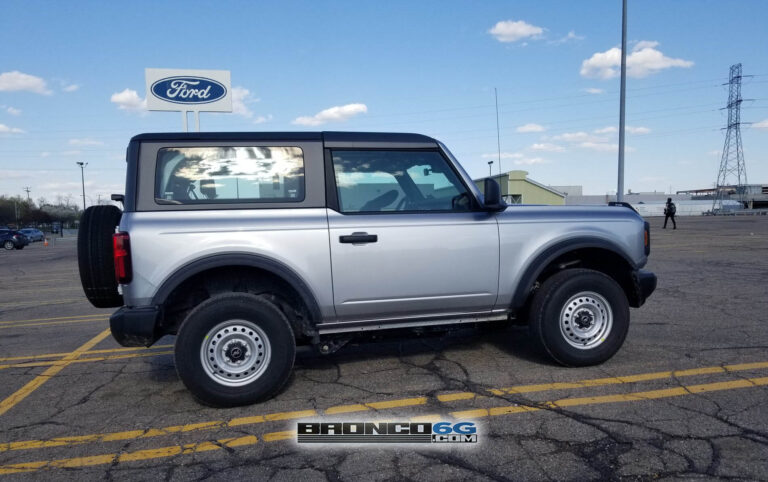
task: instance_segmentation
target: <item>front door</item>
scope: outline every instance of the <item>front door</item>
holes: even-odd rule
[[[492,214],[474,210],[468,190],[438,150],[333,150],[332,154],[339,212],[329,208],[329,228],[335,308],[339,321],[383,319],[398,319],[431,315],[445,316],[459,314],[490,312],[496,300],[498,291],[499,243],[497,222]]]

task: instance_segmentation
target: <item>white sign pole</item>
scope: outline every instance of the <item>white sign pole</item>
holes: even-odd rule
[[[200,118],[199,113],[201,113],[197,110],[194,111],[195,118],[196,132],[200,132]]]
[[[182,117],[182,124],[183,130],[184,132],[188,132],[187,119],[187,112],[183,110],[181,111]]]

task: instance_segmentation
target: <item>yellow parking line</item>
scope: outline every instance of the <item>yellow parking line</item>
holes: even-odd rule
[[[202,452],[253,445],[258,442],[258,438],[254,436],[244,436],[242,437],[221,439],[214,441],[209,441],[128,452],[54,460],[11,464],[0,466],[0,474],[9,474],[31,472],[42,469],[59,468],[79,468],[91,466],[165,458],[186,454],[192,454]]]
[[[0,417],[4,414],[59,372],[82,354],[92,348],[108,336],[110,335],[110,330],[106,329],[78,348],[60,360],[56,362],[57,364],[50,367],[20,389],[5,399],[0,402]]]
[[[165,345],[155,345],[151,347],[128,347],[107,349],[95,350],[89,350],[86,355],[134,351],[141,351],[153,349],[173,348],[172,344],[167,344]],[[66,352],[62,353],[55,353],[35,355],[0,358],[0,361],[35,360],[53,358],[59,358],[70,354],[72,352]]]
[[[0,303],[0,307],[9,308],[28,306],[38,306],[58,304],[63,304],[81,301],[86,298],[83,297],[79,298],[75,298],[55,300],[45,302],[37,301],[14,302],[4,303]]]
[[[106,321],[108,318],[89,318],[91,319],[73,320],[67,320],[35,323],[17,324],[6,325],[0,326],[0,329],[25,328],[23,327],[43,326],[58,325],[78,323],[91,322],[99,322]]]
[[[96,317],[103,317],[106,319],[111,315],[102,313],[98,314],[80,315],[59,317],[43,318],[30,319],[22,320],[18,320],[0,321],[0,324],[23,323],[31,322],[48,321],[60,320],[89,318]]]
[[[273,421],[298,419],[318,415],[318,410],[303,410],[301,411],[283,412],[234,418],[228,421],[223,420],[153,429],[103,433],[57,438],[46,440],[34,440],[0,443],[0,453],[7,451],[41,448],[109,441],[121,441],[158,436],[184,431],[207,430],[213,428],[228,428],[263,423]],[[427,396],[362,404],[333,406],[321,412],[326,415],[332,415],[365,411],[373,408],[381,410],[391,408],[425,405],[428,400]],[[657,372],[668,374],[667,379],[672,376],[683,377],[706,373],[727,373],[768,368],[768,362],[755,362],[717,367],[706,367],[697,369],[665,372]],[[457,394],[438,395],[437,400],[442,403],[468,399],[479,395],[469,392],[461,392]],[[589,386],[600,386],[594,382],[604,379],[584,380],[567,388],[581,388]],[[640,374],[616,378],[636,380],[654,380],[648,376],[658,374]],[[515,413],[535,410],[539,408],[525,407],[514,407]],[[564,386],[551,384],[554,390]],[[541,387],[544,385],[531,385],[528,387]],[[486,413],[484,408],[477,413]],[[78,359],[75,363],[79,363],[82,359]]]
[[[560,408],[601,404],[652,400],[657,399],[683,396],[695,394],[768,385],[768,377],[760,377],[721,382],[684,386],[666,389],[636,392],[621,394],[574,398],[569,398],[546,402],[532,406],[523,406],[517,405],[484,409],[476,409],[451,412],[451,417],[459,419],[471,419],[541,410],[549,408]]]
[[[626,394],[564,399],[545,403],[538,407],[518,406],[500,407],[451,412],[451,417],[458,419],[472,419],[536,411],[551,407],[561,408],[599,404],[652,400],[656,399],[768,385],[768,377],[762,377],[722,382],[685,386],[659,390],[636,392]],[[0,466],[0,475],[16,473],[31,472],[43,469],[60,468],[73,468],[165,458],[173,456],[216,450],[226,447],[234,448],[255,445],[259,439],[255,436],[251,435],[243,437],[221,439],[214,441],[208,441],[121,453],[17,463]],[[290,439],[296,436],[296,431],[279,431],[264,434],[261,439],[265,442],[273,442]],[[440,415],[426,415],[425,418],[434,419]]]
[[[84,363],[122,359],[156,356],[165,355],[175,353],[171,350],[166,351],[154,351],[147,353],[140,353],[117,355],[98,357],[91,357],[79,358],[71,361],[70,364]],[[56,360],[54,361],[29,362],[14,364],[0,365],[0,370],[8,368],[25,368],[57,365],[60,361]]]

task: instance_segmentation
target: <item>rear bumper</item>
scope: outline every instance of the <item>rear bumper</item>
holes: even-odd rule
[[[637,270],[632,273],[633,286],[635,293],[635,298],[630,306],[637,307],[641,307],[654,291],[657,284],[657,278],[655,274],[649,271],[641,270]]]
[[[110,327],[112,335],[120,345],[128,347],[151,346],[159,337],[158,323],[160,319],[160,310],[156,307],[129,308],[124,306],[110,316]]]

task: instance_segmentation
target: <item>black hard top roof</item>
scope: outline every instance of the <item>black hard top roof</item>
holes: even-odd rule
[[[177,140],[192,141],[196,140],[203,141],[238,141],[261,140],[279,140],[340,142],[382,142],[405,143],[436,143],[433,138],[419,134],[407,133],[356,132],[323,131],[325,132],[201,132],[147,133],[136,135],[130,140],[135,141],[158,141]]]

